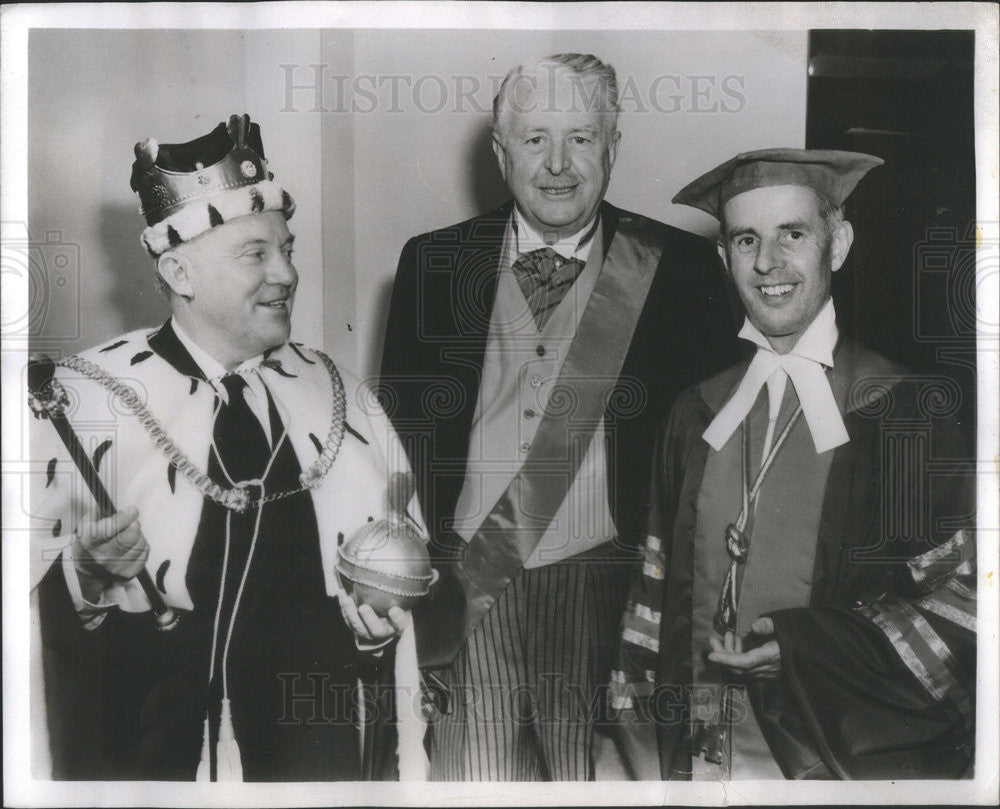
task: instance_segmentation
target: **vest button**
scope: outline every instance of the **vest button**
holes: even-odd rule
[[[520,445],[520,449],[522,453],[527,453],[530,449],[531,446],[529,442],[522,442]]]
[[[536,346],[536,352],[539,357],[544,357],[546,353],[545,347],[541,345]]]
[[[530,378],[529,383],[533,388],[537,388],[541,386],[542,380],[538,375],[535,375]]]
[[[524,417],[528,419],[534,418],[536,414],[534,410],[529,408],[524,411]]]

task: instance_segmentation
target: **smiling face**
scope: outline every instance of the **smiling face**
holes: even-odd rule
[[[291,259],[294,236],[289,232],[283,213],[271,211],[231,220],[160,256],[160,274],[172,290],[171,300],[175,316],[198,345],[230,369],[270,348],[283,344],[290,336],[291,313],[298,276]]]
[[[602,111],[600,86],[595,78],[585,79],[567,69],[558,68],[521,76],[506,102],[499,131],[494,136],[494,149],[502,174],[514,197],[519,210],[528,222],[546,241],[553,242],[577,232],[592,220],[606,191],[620,138],[613,112]]]
[[[837,221],[831,229],[821,214],[821,199],[808,187],[790,185],[757,188],[735,196],[726,202],[723,213],[724,231],[720,238],[720,251],[733,278],[750,320],[779,353],[788,353],[830,297],[831,276],[843,265],[853,239],[853,231],[849,222]]]

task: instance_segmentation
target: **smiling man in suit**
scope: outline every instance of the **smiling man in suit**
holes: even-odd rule
[[[646,516],[651,433],[679,391],[736,358],[721,270],[709,243],[698,237],[603,202],[619,147],[615,69],[591,55],[561,54],[510,71],[494,102],[494,152],[514,199],[496,211],[409,240],[401,255],[391,302],[381,372],[387,410],[409,453],[443,580],[435,595],[416,615],[418,651],[438,706],[431,737],[431,777],[446,780],[578,780],[592,777],[592,729],[598,691],[607,673],[638,537]]]

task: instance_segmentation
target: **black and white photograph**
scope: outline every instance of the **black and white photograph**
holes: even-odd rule
[[[998,668],[1000,497],[1000,184],[998,6],[986,3],[277,3],[19,4],[0,9],[2,208],[4,806],[994,804],[1000,799]]]

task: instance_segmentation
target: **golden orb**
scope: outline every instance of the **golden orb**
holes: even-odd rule
[[[340,548],[336,570],[345,592],[353,598],[358,605],[367,604],[381,617],[385,617],[391,607],[398,606],[407,611],[428,592],[439,575],[432,567],[425,542],[409,523],[400,518],[387,518],[370,522],[351,535]]]

